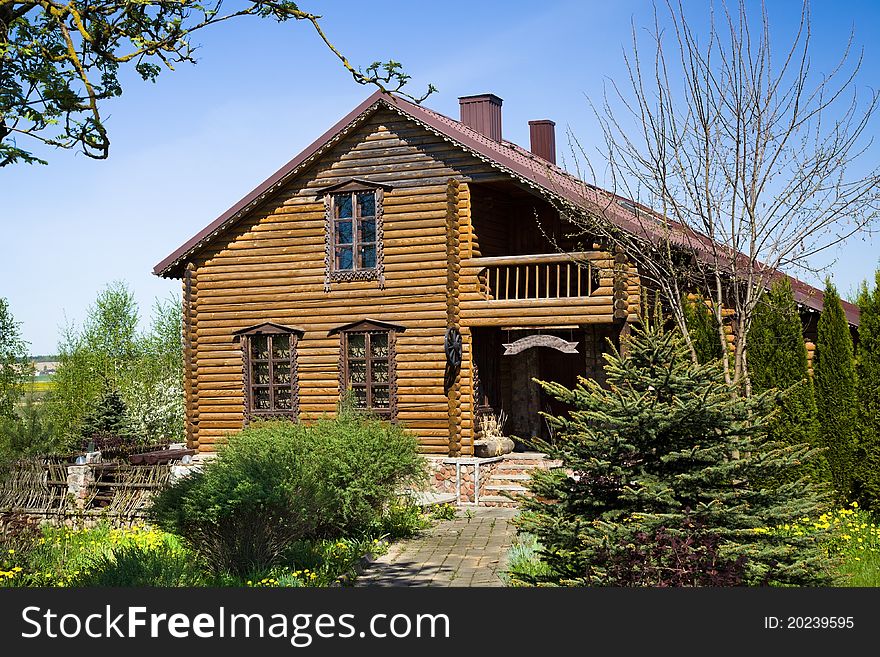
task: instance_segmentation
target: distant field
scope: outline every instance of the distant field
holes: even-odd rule
[[[50,380],[37,380],[28,382],[25,385],[26,392],[35,393],[45,393],[51,390],[54,386],[54,382]]]

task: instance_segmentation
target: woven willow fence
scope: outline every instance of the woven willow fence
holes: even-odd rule
[[[69,491],[69,464],[60,460],[46,459],[28,459],[11,462],[0,466],[0,514],[16,513],[50,517],[101,516],[111,520],[130,521],[144,516],[150,496],[169,482],[171,471],[170,465],[133,465],[123,462],[97,463],[86,466],[92,476],[85,487],[85,493],[77,500]]]

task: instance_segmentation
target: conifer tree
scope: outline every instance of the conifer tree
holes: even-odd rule
[[[811,538],[771,530],[823,510],[822,498],[808,478],[759,489],[750,482],[770,480],[797,461],[816,455],[805,445],[768,445],[762,433],[762,420],[775,404],[771,393],[742,398],[724,383],[720,363],[694,364],[680,334],[650,327],[633,329],[624,354],[615,351],[606,356],[607,388],[584,378],[572,391],[558,384],[541,382],[546,391],[574,408],[566,417],[548,417],[558,433],[553,442],[537,445],[564,463],[561,469],[535,473],[529,487],[535,495],[525,501],[517,528],[537,536],[548,572],[537,579],[554,585],[675,586],[758,584],[811,585],[829,582],[824,556]]]
[[[821,447],[816,416],[817,412],[812,381],[809,376],[807,353],[804,343],[802,325],[789,279],[782,279],[764,294],[754,314],[749,334],[748,349],[749,374],[753,392],[759,393],[774,389],[781,392],[777,412],[768,422],[767,431],[773,441],[793,444],[807,443],[815,447]],[[811,462],[810,469],[817,481],[826,481],[831,477],[823,454]]]
[[[836,287],[829,281],[826,286],[823,301],[823,309],[819,319],[814,368],[814,378],[820,435],[825,448],[833,485],[840,501],[850,500],[853,494],[855,455],[859,416],[856,389],[856,375],[852,337]]]
[[[858,501],[865,507],[875,512],[880,511],[880,268],[875,272],[875,284],[872,290],[865,281],[858,292],[857,303],[861,310],[858,345],[856,350],[857,392],[860,415],[859,438],[857,448],[856,488]]]
[[[722,354],[716,319],[702,297],[683,299],[682,306],[689,335],[699,363],[707,363],[721,358]]]
[[[112,389],[107,389],[104,393],[92,412],[83,419],[82,428],[82,435],[84,439],[92,439],[104,436],[122,436],[126,433],[125,415],[126,407],[118,392]]]

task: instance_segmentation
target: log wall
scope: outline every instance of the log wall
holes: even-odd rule
[[[610,323],[613,318],[614,262],[608,253],[597,253],[594,264],[601,268],[600,286],[588,300],[574,304],[569,300],[547,300],[534,303],[508,302],[488,308],[480,293],[478,271],[468,260],[483,255],[482,244],[504,253],[503,236],[511,230],[502,220],[523,203],[504,200],[496,185],[493,201],[482,195],[478,212],[472,189],[499,178],[498,170],[389,110],[380,110],[322,154],[319,160],[191,257],[184,275],[184,304],[187,315],[186,350],[187,439],[191,446],[209,452],[244,425],[243,358],[233,332],[267,321],[305,330],[298,344],[299,409],[302,420],[334,411],[339,394],[340,336],[327,334],[334,328],[368,318],[405,326],[396,338],[397,419],[418,436],[425,453],[472,455],[474,434],[472,326]],[[325,291],[325,214],[322,188],[358,177],[392,186],[384,195],[384,281],[332,282]],[[451,390],[444,390],[444,336],[447,326],[459,327],[463,341],[463,365]],[[516,249],[535,248],[519,237]]]
[[[243,425],[242,355],[232,332],[265,321],[304,328],[298,347],[300,412],[303,419],[334,411],[339,394],[339,335],[327,335],[332,328],[367,318],[404,325],[396,341],[397,360],[398,420],[419,436],[424,451],[438,453],[472,453],[472,412],[467,401],[472,395],[470,364],[464,366],[450,397],[443,392],[444,334],[448,323],[460,323],[458,304],[459,214],[470,224],[466,180],[495,173],[486,165],[392,113],[380,111],[325,155],[310,171],[263,204],[195,257],[187,274],[188,346],[192,368],[187,370],[188,440],[201,451],[210,451]],[[324,203],[317,190],[356,176],[394,186],[384,194],[384,289],[377,281],[334,283],[324,292]],[[470,351],[469,333],[463,330],[467,363]]]

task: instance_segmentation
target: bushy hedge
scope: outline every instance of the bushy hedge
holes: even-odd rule
[[[369,531],[400,488],[423,475],[423,463],[417,452],[417,440],[398,426],[343,408],[334,419],[324,418],[305,425],[282,421],[255,424],[230,438],[229,444],[199,473],[182,480],[156,496],[150,512],[155,523],[178,537],[216,571],[244,574],[277,564],[295,541],[353,536]]]
[[[834,488],[839,502],[847,502],[853,498],[857,470],[856,449],[859,430],[859,402],[857,392],[857,380],[851,331],[835,286],[829,280],[823,298],[823,310],[819,318],[814,367],[814,375],[819,431],[822,443],[827,449],[826,455]]]

